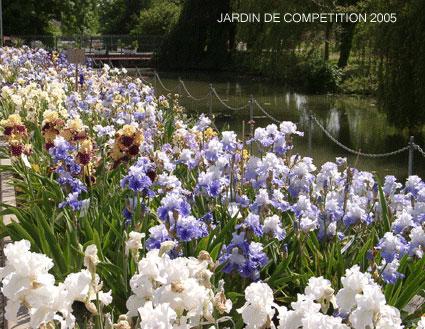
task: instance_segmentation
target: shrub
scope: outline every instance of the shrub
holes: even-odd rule
[[[180,12],[180,6],[172,2],[164,1],[157,1],[153,6],[148,9],[141,11],[136,27],[130,32],[133,34],[141,34],[158,35],[162,35],[169,32],[177,22]]]
[[[303,78],[306,90],[310,92],[326,92],[333,91],[337,90],[342,76],[342,71],[335,65],[333,65],[317,57],[315,57],[304,62],[299,65],[300,72],[299,76]]]

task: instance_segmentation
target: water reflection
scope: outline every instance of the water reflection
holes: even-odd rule
[[[332,108],[330,111],[328,120],[327,121],[326,125],[326,129],[330,132],[335,136],[339,134],[340,128],[340,122],[339,113],[336,108]]]
[[[307,132],[309,125],[309,111],[313,112],[323,126],[339,141],[350,148],[367,153],[382,153],[392,151],[408,144],[408,133],[396,129],[389,124],[386,115],[378,109],[373,98],[344,95],[307,95],[291,91],[283,87],[245,79],[235,80],[231,78],[213,77],[203,77],[194,79],[189,76],[181,76],[189,90],[194,97],[201,97],[207,94],[210,82],[229,106],[236,107],[246,104],[251,94],[265,110],[278,120],[288,120],[298,123],[301,129]],[[392,174],[404,179],[407,173],[407,152],[399,155],[387,158],[370,158],[358,157],[350,154],[334,143],[323,133],[317,125],[312,125],[313,146],[312,155],[317,165],[334,160],[336,156],[347,156],[351,164],[362,170],[376,171],[380,176]],[[234,112],[226,109],[215,97],[212,102],[212,111],[217,116],[216,123],[219,128],[225,126],[240,133],[242,129],[242,121],[248,122],[249,118],[249,110]],[[209,113],[209,100],[199,102],[183,97],[181,102],[190,112],[203,113]],[[257,107],[254,111],[256,126],[265,126],[271,122]],[[417,153],[415,159],[415,173],[425,177],[424,159]],[[307,154],[307,138],[296,138],[296,150],[303,155]],[[178,78],[162,78],[165,86],[174,86],[178,84]],[[418,143],[425,139],[421,136],[415,136]],[[164,93],[157,84],[158,91]]]

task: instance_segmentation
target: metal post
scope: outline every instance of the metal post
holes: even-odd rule
[[[78,72],[79,74],[78,69],[78,64],[79,63],[75,64],[76,69],[75,70],[75,89],[78,93]]]
[[[243,147],[244,149],[246,144],[245,141],[246,143],[245,128],[245,120],[243,120],[242,123],[242,133],[243,143]]]
[[[254,98],[252,94],[251,94],[248,102],[249,108],[249,112],[250,118],[249,122],[250,128],[250,137],[253,138],[254,136],[254,123],[255,125],[253,112],[254,110]],[[253,149],[253,143],[251,141],[250,147],[250,151],[252,155]]]
[[[308,117],[309,117],[308,122],[308,156],[311,157],[312,155],[312,115],[310,111]]]
[[[157,90],[157,78],[156,71],[154,71],[154,85],[155,93]]]
[[[415,147],[414,140],[414,136],[410,136],[409,143],[409,147],[408,164],[408,176],[410,176],[413,174],[413,170],[414,152]]]
[[[250,120],[249,124],[251,125],[251,137],[253,137],[253,126],[254,124],[253,109],[254,111],[253,106],[254,102],[252,101],[254,100],[253,95],[250,95],[249,102]]]
[[[209,105],[208,103],[209,109],[209,116],[211,120],[212,117],[212,109],[213,93],[213,87],[211,83],[209,85]]]

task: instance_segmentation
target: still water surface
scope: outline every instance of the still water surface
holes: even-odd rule
[[[303,155],[308,155],[308,145],[309,111],[312,111],[324,127],[339,141],[350,148],[367,153],[383,153],[392,151],[407,145],[409,136],[392,126],[388,121],[385,113],[379,110],[374,98],[345,95],[309,95],[292,91],[287,88],[245,78],[223,77],[187,74],[180,74],[181,78],[185,83],[189,92],[195,97],[202,98],[208,94],[210,82],[227,105],[234,107],[239,107],[247,103],[252,94],[259,104],[278,120],[288,120],[298,123],[299,129],[305,132],[305,137],[295,137],[295,151]],[[312,129],[312,156],[316,165],[319,166],[327,161],[333,161],[338,156],[347,157],[350,164],[362,170],[375,171],[381,176],[394,175],[402,179],[407,177],[408,152],[385,158],[369,158],[352,155],[333,142],[313,122]],[[226,109],[214,96],[211,109],[216,116],[216,124],[218,128],[228,128],[241,133],[242,129],[242,121],[249,121],[249,110],[245,109],[237,112]],[[187,108],[189,112],[208,113],[209,109],[209,98],[201,101],[196,101],[184,96],[180,102]],[[173,88],[182,95],[186,95],[185,90],[179,85],[178,75],[167,73],[160,73],[163,84],[169,89]],[[415,151],[414,164],[414,173],[425,177],[425,159]],[[254,113],[256,126],[265,126],[272,123],[258,108],[254,107]],[[166,93],[159,83],[151,80],[159,93]],[[423,139],[419,136],[415,136],[419,145]]]

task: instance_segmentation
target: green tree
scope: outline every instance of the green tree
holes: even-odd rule
[[[136,34],[159,35],[163,35],[170,32],[177,22],[178,18],[179,18],[181,6],[173,2],[162,0],[158,0],[153,2],[152,6],[147,9],[141,11],[137,24],[131,31],[132,34]]]
[[[58,0],[9,0],[3,1],[4,35],[37,35],[46,33],[49,25],[49,21],[53,19],[60,19],[62,7],[62,1]]]
[[[67,1],[63,1],[63,6],[61,12],[62,33],[66,34],[93,34],[97,33],[98,27],[98,20],[99,0],[69,0]]]
[[[33,35],[50,34],[51,30],[52,21],[58,22],[62,33],[74,34],[75,33],[92,33],[96,32],[98,23],[98,9],[99,1],[95,0],[12,0],[7,1],[3,1],[4,33],[7,35]]]
[[[384,8],[389,12],[397,13],[397,22],[393,24],[376,24],[374,30],[376,49],[376,54],[380,60],[380,86],[379,99],[391,122],[400,127],[407,127],[413,133],[425,124],[425,50],[425,16],[421,13],[425,13],[425,0],[393,0],[387,1],[379,0],[378,5],[378,11]]]
[[[137,24],[140,11],[147,8],[151,5],[151,0],[102,0],[100,8],[100,32],[108,34],[129,34],[130,32]]]
[[[182,12],[176,25],[169,35],[161,48],[159,62],[161,66],[173,69],[190,68],[219,69],[229,60],[228,45],[228,41],[231,37],[232,28],[230,23],[218,23],[217,20],[222,12],[229,12],[230,8],[230,0],[186,0],[183,5]]]
[[[357,23],[351,22],[344,22],[339,24],[341,28],[340,39],[340,50],[338,63],[338,67],[342,68],[347,66],[352,48],[353,39]],[[357,6],[360,2],[360,0],[336,0],[336,7],[339,12],[344,12],[348,13],[353,12],[358,12],[359,7]]]

